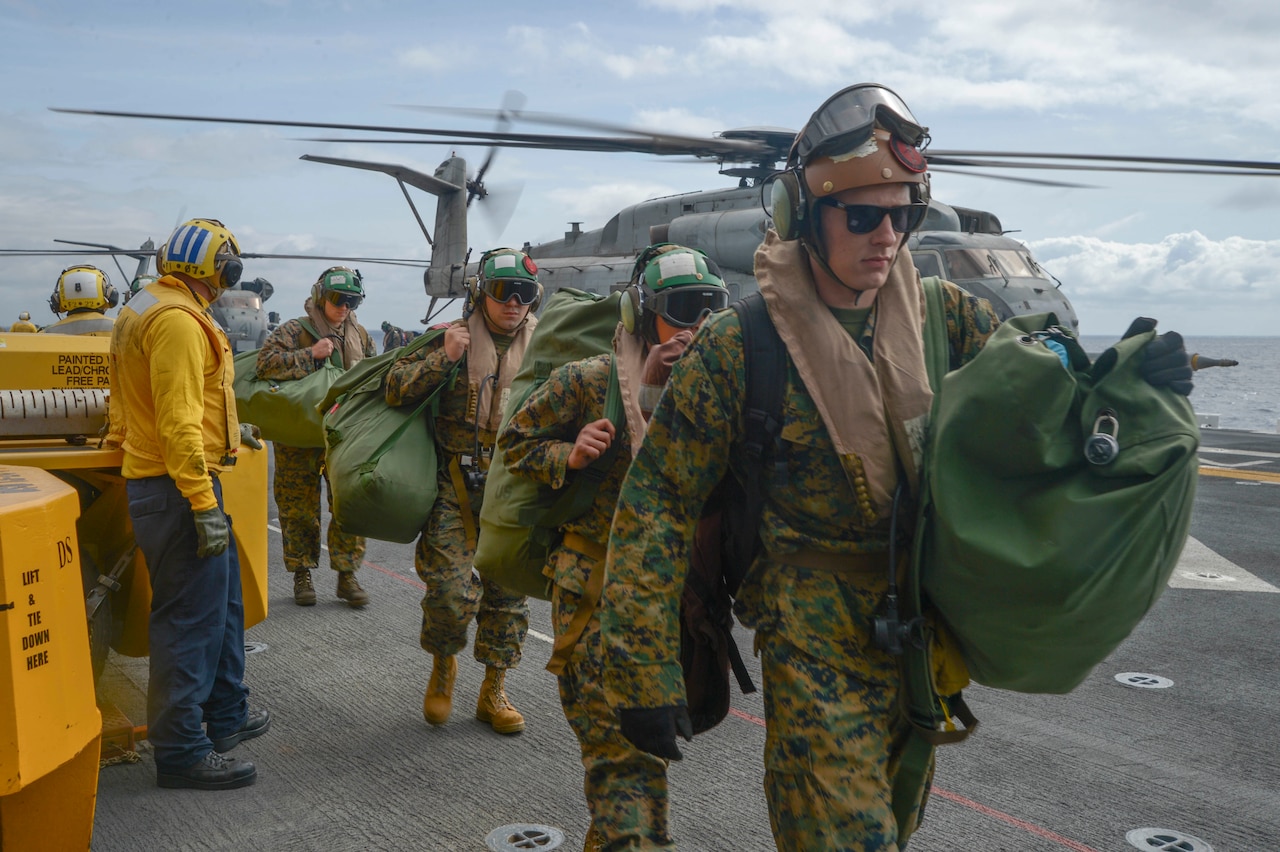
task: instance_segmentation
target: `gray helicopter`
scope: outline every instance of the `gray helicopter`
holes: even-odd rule
[[[753,255],[772,223],[763,203],[795,136],[794,131],[769,126],[730,130],[713,137],[685,136],[544,113],[522,111],[523,96],[509,92],[503,110],[419,106],[421,110],[496,119],[498,129],[490,131],[286,121],[76,109],[55,111],[104,116],[398,134],[394,137],[312,138],[318,142],[401,144],[446,144],[488,146],[490,152],[474,176],[468,176],[466,160],[453,154],[430,175],[399,164],[308,155],[303,160],[381,172],[395,178],[433,252],[423,282],[430,301],[424,326],[435,320],[437,302],[465,297],[467,277],[475,274],[467,234],[467,215],[472,203],[492,201],[483,181],[498,148],[642,153],[716,161],[721,175],[738,180],[736,186],[652,199],[627,207],[596,230],[583,230],[574,222],[562,239],[523,247],[536,260],[548,294],[564,286],[602,294],[625,286],[638,251],[655,242],[668,241],[701,249],[718,263],[735,298],[754,291]],[[921,274],[941,276],[990,301],[1002,319],[1015,315],[1053,311],[1063,323],[1078,329],[1078,318],[1056,279],[1041,267],[1024,244],[1010,237],[994,213],[933,201],[921,228],[910,237],[909,248]],[[921,152],[933,171],[963,170],[981,176],[1045,186],[1078,187],[1082,184],[968,171],[973,168],[1159,172],[1181,174],[1280,175],[1280,163],[1204,159],[979,151],[943,151],[926,148]],[[514,120],[602,131],[608,135],[517,133],[507,129]],[[433,238],[406,187],[413,187],[437,197]]]

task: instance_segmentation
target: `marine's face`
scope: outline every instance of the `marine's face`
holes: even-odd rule
[[[350,313],[350,308],[344,305],[339,307],[326,299],[322,301],[325,318],[332,326],[338,326],[342,324]]]
[[[841,281],[835,281],[811,258],[810,262],[820,298],[833,307],[868,307],[874,300],[875,292],[884,285],[897,254],[904,242],[903,235],[895,232],[887,216],[868,234],[854,234],[848,230],[846,212],[829,205],[818,204],[817,208],[821,243],[827,263]],[[908,186],[900,183],[850,189],[834,194],[833,199],[846,204],[865,204],[887,207],[903,206],[911,202]]]
[[[505,302],[499,302],[491,296],[486,296],[482,302],[482,308],[488,321],[493,328],[503,333],[509,334],[515,331],[523,323],[529,312],[531,306],[521,304],[519,298],[514,295]]]

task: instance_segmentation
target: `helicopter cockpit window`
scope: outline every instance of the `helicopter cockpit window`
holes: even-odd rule
[[[957,280],[968,279],[1001,278],[1001,272],[991,260],[992,250],[988,249],[959,248],[946,250],[947,263],[950,277]]]
[[[912,258],[913,263],[921,276],[926,277],[933,276],[944,277],[941,265],[941,258],[936,252],[922,251],[912,251]]]
[[[1007,275],[1011,277],[1032,277],[1045,278],[1046,276],[1039,266],[1029,254],[1015,250],[997,250],[992,253]]]
[[[244,291],[230,290],[224,290],[216,301],[218,306],[222,308],[237,308],[253,310],[261,309],[261,298],[258,294]]]

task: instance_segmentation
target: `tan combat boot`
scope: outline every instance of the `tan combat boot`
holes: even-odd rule
[[[346,601],[350,607],[357,608],[365,606],[369,601],[369,595],[359,584],[353,572],[339,572],[338,576],[336,593],[339,598]]]
[[[510,702],[505,693],[504,686],[505,670],[489,666],[486,670],[486,675],[482,685],[476,711],[476,718],[491,725],[494,731],[500,734],[514,734],[524,730],[525,724],[523,717]]]
[[[443,725],[450,716],[452,707],[452,694],[457,672],[457,662],[455,656],[434,655],[432,671],[423,702],[423,714],[426,721],[433,725]]]
[[[309,569],[299,569],[294,572],[294,596],[295,604],[299,606],[313,606],[316,602],[316,595]]]
[[[603,852],[604,848],[604,839],[597,831],[593,823],[586,837],[584,843],[583,852]]]

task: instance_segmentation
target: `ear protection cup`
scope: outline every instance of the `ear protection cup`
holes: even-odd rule
[[[807,235],[809,228],[808,215],[809,207],[803,179],[798,169],[789,169],[780,173],[769,182],[770,197],[767,211],[773,219],[774,227],[780,238],[786,241],[796,240]]]
[[[53,292],[49,300],[49,306],[52,312],[56,314],[61,314],[60,283],[55,285]]]
[[[636,334],[639,330],[643,315],[643,289],[632,283],[622,293],[619,303],[619,310],[620,320],[625,331],[629,334]]]
[[[119,293],[110,283],[104,272],[104,282],[103,295],[107,300],[110,308],[116,307],[119,302]]]
[[[239,257],[232,256],[220,262],[216,269],[220,289],[228,289],[234,287],[239,281],[243,272],[243,264]]]

